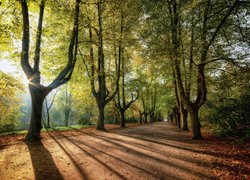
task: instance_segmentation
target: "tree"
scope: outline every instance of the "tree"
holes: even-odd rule
[[[0,115],[0,132],[3,132],[14,131],[16,126],[18,125],[19,119],[21,114],[20,111],[21,103],[21,99],[22,98],[17,95],[22,93],[24,89],[23,85],[21,84],[19,80],[11,75],[4,73],[0,71],[0,110],[1,108]]]
[[[120,9],[120,35],[118,45],[118,64],[116,64],[116,66],[117,68],[122,68],[118,71],[121,71],[121,75],[120,80],[121,78],[121,83],[119,82],[118,90],[117,95],[117,102],[114,97],[116,107],[118,108],[121,119],[121,127],[126,127],[125,122],[125,113],[128,108],[137,100],[139,96],[137,90],[137,94],[135,98],[134,96],[136,95],[132,92],[131,93],[131,99],[127,104],[126,102],[125,83],[125,74],[126,76],[125,62],[124,51],[126,50],[125,45],[124,39],[128,39],[129,38],[125,35],[129,32],[125,32],[124,34],[124,25],[126,29],[125,19],[128,18],[128,15],[125,16],[125,14],[124,9]],[[116,46],[115,48],[115,58],[116,56]],[[121,62],[121,67],[120,66],[119,62],[120,64]]]
[[[68,89],[68,84],[66,84],[65,99],[65,107],[64,111],[65,119],[65,126],[68,126],[69,124],[69,117],[71,110],[72,100],[72,96],[70,91],[68,91],[69,87]]]
[[[51,99],[50,106],[46,97],[45,100],[45,107],[47,118],[47,128],[50,128],[50,111],[52,107],[57,93],[58,93],[59,89],[53,94],[52,101]]]
[[[149,1],[147,7],[149,10],[149,16],[147,19],[151,20],[150,18],[154,19],[154,24],[160,28],[156,30],[152,30],[157,33],[160,38],[157,38],[169,46],[161,47],[165,50],[169,57],[168,58],[171,62],[173,70],[173,78],[176,84],[175,93],[176,93],[177,107],[181,113],[184,109],[188,109],[189,117],[192,123],[193,139],[202,139],[200,128],[199,111],[201,107],[207,100],[207,92],[206,81],[205,66],[208,60],[214,52],[215,49],[211,50],[219,35],[221,30],[230,16],[231,16],[240,3],[238,0],[232,1],[225,1],[225,3],[219,3],[216,1],[212,1],[208,0],[204,2],[194,1],[179,1],[175,0],[171,1],[164,1],[158,0],[154,10],[150,9],[150,3]],[[190,49],[189,74],[187,74],[187,70],[184,65],[187,65],[185,60],[182,67],[183,59],[188,57],[184,55],[187,50],[188,45]],[[158,7],[158,12],[163,11],[167,13],[162,17],[154,11]],[[196,84],[196,88],[192,88],[192,94],[190,94],[191,88],[189,88],[190,83]],[[184,34],[191,30],[190,36],[188,36],[184,41]],[[196,83],[189,79],[190,74],[192,78],[196,76]],[[191,36],[191,46],[187,41]],[[197,52],[194,56],[193,52],[195,47]]]
[[[197,93],[195,101],[193,102],[189,100],[184,88],[182,79],[181,75],[180,62],[180,56],[179,52],[180,44],[180,39],[178,30],[179,24],[179,12],[180,4],[176,1],[172,1],[174,2],[169,4],[169,12],[171,19],[171,27],[172,41],[174,53],[174,63],[177,82],[179,93],[181,100],[187,108],[189,113],[192,124],[193,139],[201,139],[202,137],[200,129],[201,127],[199,119],[199,110],[202,105],[206,102],[207,98],[207,91],[205,73],[205,64],[207,60],[209,50],[211,46],[214,42],[220,30],[223,26],[227,19],[238,4],[237,0],[232,3],[232,4],[222,16],[221,19],[214,24],[215,30],[212,34],[209,33],[208,28],[208,24],[209,14],[211,10],[212,6],[211,1],[209,0],[204,4],[203,18],[202,16],[203,21],[201,28],[201,35],[200,35],[202,43],[201,42],[200,61],[197,65]],[[214,14],[210,14],[211,17]]]
[[[120,61],[118,62],[118,66],[116,74],[115,86],[113,92],[110,92],[107,86],[107,65],[106,58],[104,54],[104,41],[105,29],[103,28],[105,7],[107,9],[107,2],[101,1],[103,0],[98,0],[94,5],[97,11],[97,27],[94,27],[94,22],[91,22],[90,18],[88,19],[89,49],[89,63],[90,69],[85,61],[84,62],[86,66],[90,80],[91,89],[92,93],[95,98],[96,102],[99,112],[97,126],[97,130],[105,130],[104,123],[105,119],[104,110],[106,105],[113,99],[116,94],[118,90],[118,86],[120,75]],[[96,36],[93,35],[93,29],[94,31]],[[93,44],[97,46],[96,48],[93,47]],[[96,90],[96,83],[98,87]],[[95,53],[95,49],[98,51]]]
[[[42,108],[43,102],[45,98],[52,90],[69,81],[74,69],[77,54],[78,36],[79,12],[80,12],[79,8],[80,0],[76,0],[75,7],[75,11],[74,24],[72,32],[69,46],[68,51],[68,62],[66,66],[59,74],[52,83],[47,86],[43,86],[41,83],[41,77],[39,68],[40,66],[40,60],[41,42],[43,22],[45,4],[45,0],[41,0],[40,3],[39,17],[37,31],[34,56],[33,63],[33,68],[29,61],[30,37],[29,14],[28,5],[26,0],[22,0],[20,1],[22,9],[23,27],[22,49],[21,58],[21,65],[24,72],[26,76],[29,81],[29,91],[31,96],[32,102],[32,111],[29,129],[25,139],[33,141],[40,140],[40,133],[42,126],[41,122],[42,114]]]

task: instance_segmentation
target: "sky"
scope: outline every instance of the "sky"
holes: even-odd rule
[[[0,71],[1,71],[5,73],[12,73],[18,71],[18,69],[15,63],[5,60],[0,60]]]
[[[15,77],[17,77],[21,79],[23,84],[26,84],[27,83],[27,79],[22,71],[21,66],[22,65],[17,66],[19,65],[15,63],[7,60],[0,60],[0,71],[13,75]]]

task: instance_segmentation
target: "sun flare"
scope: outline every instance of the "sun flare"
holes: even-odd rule
[[[30,80],[26,77],[23,77],[23,80],[22,80],[24,84],[30,84]]]

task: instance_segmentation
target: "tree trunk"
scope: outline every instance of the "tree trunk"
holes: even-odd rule
[[[42,114],[43,102],[46,96],[46,93],[42,90],[30,84],[29,87],[32,103],[32,112],[31,117],[30,124],[28,132],[26,136],[26,140],[32,141],[36,141],[41,139],[40,134],[42,127]]]
[[[148,115],[145,113],[144,116],[144,123],[147,124],[148,123],[147,118]]]
[[[143,120],[143,112],[142,114],[140,110],[139,112],[140,118],[140,124],[142,124]]]
[[[125,112],[124,111],[120,111],[121,119],[121,127],[126,127],[125,122]]]
[[[189,131],[188,126],[188,120],[187,122],[188,115],[188,111],[184,106],[182,102],[180,108],[181,114],[182,128],[183,131]]]
[[[114,119],[114,123],[118,125],[119,124],[119,120],[118,116],[115,116]]]
[[[189,131],[188,126],[188,113],[187,109],[183,109],[182,112],[182,116],[183,128],[182,126],[183,130],[184,131]]]
[[[103,105],[99,105],[98,107],[99,113],[97,125],[97,130],[100,130],[105,131],[104,122],[105,118],[104,111],[105,106]]]
[[[154,118],[154,113],[151,113],[150,116],[150,123],[153,123],[155,119]]]
[[[192,123],[192,132],[193,136],[192,139],[202,139],[201,130],[200,132],[201,125],[200,125],[198,113],[199,111],[200,110],[196,109],[191,112],[189,112],[189,116]]]
[[[174,117],[176,125],[178,128],[181,128],[180,119],[180,111],[178,107],[174,107],[173,109],[174,113]]]
[[[50,128],[50,113],[48,109],[47,110],[47,128]]]
[[[69,107],[65,109],[65,126],[68,127],[69,123],[70,107],[69,109]]]

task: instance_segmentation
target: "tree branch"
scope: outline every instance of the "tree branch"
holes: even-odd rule
[[[33,68],[35,72],[39,72],[40,55],[41,39],[42,31],[43,17],[45,5],[45,0],[41,0],[39,16],[39,18],[37,30],[36,44],[35,49],[34,63],[34,67]]]
[[[57,77],[48,87],[52,89],[54,89],[65,83],[69,81],[73,72],[75,65],[77,53],[78,38],[79,24],[79,14],[80,10],[79,5],[81,0],[76,0],[75,9],[74,25],[73,28],[70,42],[68,50],[68,62],[66,66],[60,73]]]
[[[29,18],[27,2],[25,0],[21,0],[22,13],[23,21],[23,30],[22,47],[21,60],[21,64],[22,68],[28,79],[32,76],[33,72],[33,70],[31,66],[30,65],[29,60],[29,56],[30,40],[30,36],[29,27],[30,29],[29,22]]]

